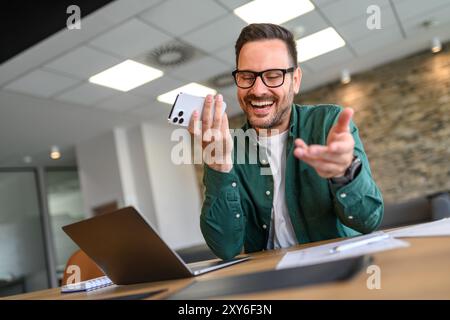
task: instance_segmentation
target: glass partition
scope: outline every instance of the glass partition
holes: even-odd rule
[[[37,176],[35,171],[31,169],[6,170],[0,169],[0,296],[3,296],[48,288],[48,279],[45,249],[38,191]]]
[[[67,260],[78,248],[74,242],[60,229],[64,226],[83,219],[85,217],[82,198],[77,170],[68,168],[46,168],[46,186],[50,223],[55,251],[56,269],[60,279],[64,270]]]

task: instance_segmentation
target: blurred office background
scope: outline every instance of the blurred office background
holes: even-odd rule
[[[3,4],[0,13],[2,46],[0,52],[0,296],[42,289],[58,285],[67,260],[78,247],[61,231],[61,226],[128,205],[134,205],[150,221],[164,239],[188,261],[210,257],[199,229],[199,217],[202,200],[202,165],[175,165],[171,160],[173,126],[166,122],[171,106],[161,95],[193,82],[222,93],[229,107],[227,111],[233,127],[238,127],[245,121],[235,96],[236,89],[229,73],[235,68],[234,43],[241,29],[250,21],[272,19],[275,14],[274,8],[242,7],[261,3],[242,0],[88,0],[82,1],[47,1]],[[441,218],[449,214],[450,158],[450,2],[445,0],[312,0],[308,1],[270,1],[291,14],[276,21],[290,29],[299,41],[300,64],[303,71],[302,89],[295,101],[302,104],[334,103],[356,109],[355,119],[372,167],[373,174],[383,193],[386,203],[385,228]],[[131,89],[117,89],[93,83],[91,77],[128,59],[156,69],[157,78]],[[311,40],[323,30],[329,30],[328,36],[338,36],[334,46],[315,53],[310,50],[324,45],[323,40]],[[65,11],[75,3],[81,10],[81,29],[68,29],[65,24],[74,11]],[[379,13],[380,29],[371,29],[367,24],[368,18]],[[327,38],[324,43],[333,45],[333,38]],[[257,16],[245,16],[246,12]]]

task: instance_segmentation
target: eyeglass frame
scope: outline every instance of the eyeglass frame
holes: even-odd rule
[[[295,71],[296,67],[294,66],[286,69],[275,68],[273,69],[262,70],[264,71],[257,72],[250,70],[239,70],[237,69],[232,72],[232,75],[234,79],[236,86],[242,89],[248,89],[254,86],[255,83],[257,78],[260,77],[265,86],[269,88],[276,88],[281,86],[284,84],[285,78],[286,73],[290,73]],[[269,71],[281,71],[283,74],[283,79],[280,85],[274,86],[270,86],[265,83],[263,76],[262,78],[263,73],[264,73]],[[252,84],[251,85],[247,87],[243,87],[239,86],[237,82],[236,75],[239,72],[246,72],[251,73],[254,75],[254,79]]]

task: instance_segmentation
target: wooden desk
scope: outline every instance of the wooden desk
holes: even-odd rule
[[[222,297],[226,299],[450,299],[450,237],[437,237],[435,238],[420,238],[404,239],[411,243],[410,247],[397,249],[374,254],[374,263],[381,268],[381,289],[368,290],[366,283],[369,276],[364,270],[352,279],[344,282],[338,282],[299,288],[294,288],[248,294],[244,295]],[[87,293],[61,294],[59,288],[52,289],[8,297],[8,299],[53,299],[57,300],[70,299],[105,299],[119,297],[125,295],[139,294],[164,288],[168,291],[150,297],[150,299],[162,299],[186,286],[191,283],[194,279],[186,279],[125,286],[114,286]],[[325,243],[321,242],[304,245],[300,245],[289,249],[268,251],[252,254],[253,260],[196,277],[199,281],[274,269],[280,258],[288,251]]]

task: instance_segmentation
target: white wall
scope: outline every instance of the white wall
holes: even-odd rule
[[[117,153],[119,161],[120,173],[123,189],[125,205],[131,205],[138,209],[141,214],[144,215],[154,228],[158,229],[158,221],[154,205],[154,196],[151,188],[146,156],[144,150],[142,135],[140,126],[126,129],[122,128],[115,130],[115,134],[117,146]]]
[[[163,127],[147,124],[143,124],[142,129],[145,152],[147,158],[148,170],[152,187],[160,234],[173,248],[180,248],[198,244],[205,243],[199,227],[199,220],[201,209],[201,198],[193,165],[174,165],[171,159],[171,153],[173,146],[178,143],[170,140],[173,128]]]
[[[85,210],[88,215],[92,215],[92,208],[117,200],[119,207],[124,205],[123,192],[120,177],[115,138],[113,132],[110,132],[96,137],[87,141],[81,143],[76,146],[76,153],[79,172],[80,182]]]

